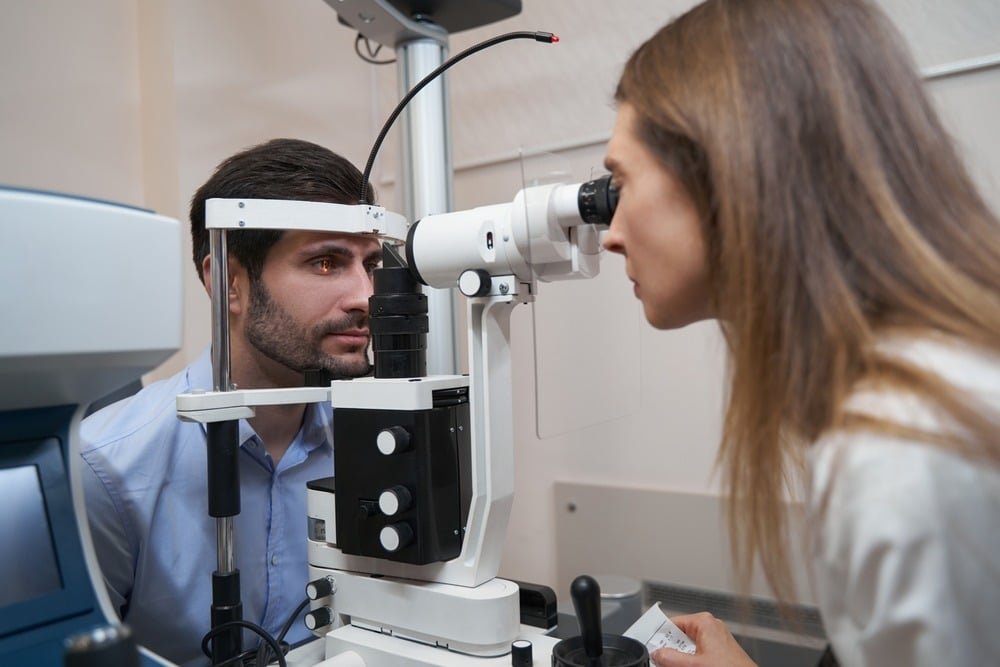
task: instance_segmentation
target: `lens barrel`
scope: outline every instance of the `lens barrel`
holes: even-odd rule
[[[389,244],[383,244],[383,266],[375,270],[373,276],[374,292],[369,301],[369,325],[372,337],[372,346],[374,361],[374,378],[401,378],[422,377],[426,375],[426,339],[428,331],[427,300],[411,272],[397,253]]]
[[[601,178],[582,183],[578,192],[578,207],[581,219],[588,224],[609,225],[614,214],[618,201],[618,190],[611,181],[611,176],[607,175]]]

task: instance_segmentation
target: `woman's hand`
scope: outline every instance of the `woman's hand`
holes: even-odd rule
[[[697,614],[680,616],[671,619],[695,644],[697,648],[696,655],[691,655],[667,648],[658,649],[651,656],[657,667],[757,667],[736,641],[723,622],[707,612]]]

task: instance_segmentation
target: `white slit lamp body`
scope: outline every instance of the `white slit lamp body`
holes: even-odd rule
[[[513,500],[513,442],[509,320],[513,306],[534,300],[536,281],[594,277],[599,270],[599,229],[581,214],[590,184],[548,185],[524,189],[509,203],[426,217],[406,229],[401,217],[378,207],[253,200],[208,200],[206,226],[210,229],[319,229],[376,234],[392,243],[407,237],[408,268],[425,284],[441,288],[460,287],[469,299],[469,374],[390,379],[369,377],[332,382],[329,387],[201,392],[177,397],[178,417],[205,422],[253,416],[254,405],[330,400],[335,409],[386,411],[430,409],[435,391],[468,388],[471,490],[458,557],[423,565],[345,553],[338,546],[338,534],[353,527],[336,525],[336,493],[308,490],[310,586],[311,609],[306,624],[325,640],[292,652],[290,664],[421,665],[510,664],[511,642],[529,635],[538,655],[547,656],[556,640],[542,635],[542,629],[521,627],[517,584],[497,578],[505,533]],[[336,447],[371,447],[390,457],[398,443],[385,431],[370,442],[334,442]],[[389,488],[379,498],[378,511],[389,515],[414,500]],[[388,556],[412,537],[387,525],[379,536]],[[365,470],[336,470],[339,477],[367,474]]]

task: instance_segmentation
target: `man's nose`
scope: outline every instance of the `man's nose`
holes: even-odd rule
[[[348,311],[360,311],[368,314],[369,306],[369,299],[373,294],[373,287],[372,274],[364,264],[359,262],[353,265],[349,277],[345,278],[350,281],[346,288],[343,310]]]

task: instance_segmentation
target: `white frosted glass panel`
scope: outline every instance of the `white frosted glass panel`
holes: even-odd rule
[[[543,439],[623,417],[638,411],[640,399],[640,308],[627,287],[620,258],[606,253],[602,263],[602,275],[595,279],[560,283],[541,284],[534,310],[535,353],[537,397],[537,435]]]

